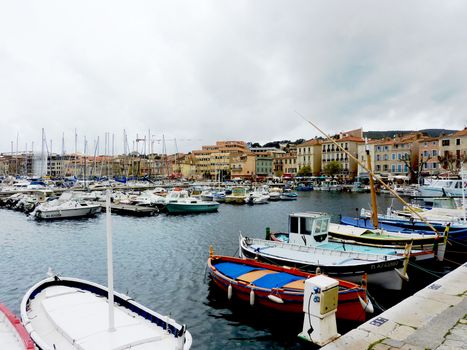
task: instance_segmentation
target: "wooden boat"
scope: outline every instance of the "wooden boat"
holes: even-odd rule
[[[255,258],[280,265],[288,265],[304,269],[313,272],[319,267],[322,271],[331,277],[340,278],[356,282],[360,281],[364,273],[368,273],[368,283],[376,284],[387,289],[399,290],[403,287],[401,277],[406,278],[405,270],[408,262],[405,258],[410,252],[398,249],[373,247],[343,243],[328,242],[328,226],[331,218],[323,213],[306,212],[289,214],[289,243],[280,242],[240,236],[239,245],[239,250],[242,257]],[[420,260],[432,258],[434,253],[419,251],[411,251],[412,256]]]
[[[37,346],[42,350],[75,350],[148,349],[187,350],[191,347],[192,339],[186,327],[139,304],[126,295],[114,292],[113,287],[112,242],[110,199],[110,191],[107,191],[106,209],[107,231],[107,256],[108,288],[95,283],[75,278],[58,277],[49,272],[50,277],[39,282],[28,290],[21,302],[21,316],[23,324]]]
[[[54,276],[40,281],[27,292],[21,303],[21,317],[26,329],[38,347],[43,350],[90,349],[176,349],[185,350],[190,348],[192,342],[190,333],[186,331],[186,327],[137,303],[127,296],[119,293],[114,293],[114,307],[115,325],[113,331],[109,331],[107,312],[109,305],[107,288],[98,284],[80,279]]]
[[[0,303],[0,349],[9,350],[34,350],[35,348],[34,344],[25,328],[23,326],[18,318],[4,305]]]
[[[316,275],[293,268],[273,265],[256,261],[257,260],[222,256],[211,256],[208,260],[209,272],[214,283],[228,295],[250,303],[250,305],[256,305],[281,312],[303,314],[304,283],[306,279],[316,276]],[[356,321],[364,321],[366,313],[359,299],[366,300],[366,289],[356,284],[347,281],[339,280],[339,294],[337,314],[337,318]]]

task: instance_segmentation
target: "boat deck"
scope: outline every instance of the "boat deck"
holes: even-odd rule
[[[108,329],[108,303],[106,298],[99,297],[90,292],[64,286],[53,286],[44,290],[31,300],[28,315],[34,328],[47,344],[53,345],[58,349],[64,350],[71,349],[90,350],[113,349],[135,349],[139,350],[154,349],[174,349],[178,340],[165,330],[132,312],[119,306],[114,306],[115,330],[111,333]]]

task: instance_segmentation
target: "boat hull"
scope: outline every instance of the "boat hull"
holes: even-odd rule
[[[208,204],[192,204],[172,203],[168,203],[166,206],[167,211],[172,214],[182,214],[199,213],[203,213],[214,212],[218,211],[219,204],[212,202]]]
[[[94,206],[90,206],[74,208],[51,210],[38,210],[35,214],[35,218],[39,220],[55,220],[62,219],[79,218],[83,217],[92,216],[100,212],[102,208],[98,205]]]
[[[254,305],[258,305],[263,308],[283,313],[298,314],[303,315],[303,297],[304,293],[303,289],[298,290],[259,288],[253,284],[244,282],[240,280],[233,280],[216,269],[216,262],[223,261],[231,262],[279,272],[284,272],[302,277],[304,279],[314,277],[315,275],[298,270],[266,264],[249,259],[244,259],[228,257],[213,257],[208,260],[209,273],[215,285],[227,295],[229,286],[232,285],[233,296],[246,303],[251,303],[251,295],[252,289],[254,294]],[[359,299],[366,300],[366,291],[358,285],[341,280],[340,283],[338,299],[338,307],[336,317],[343,320],[362,321],[366,320],[366,314],[363,309]],[[281,299],[284,303],[278,303],[268,298],[271,294]]]
[[[21,302],[21,319],[27,331],[39,349],[43,350],[66,349],[95,349],[97,345],[104,350],[107,346],[100,346],[107,343],[109,348],[129,348],[139,344],[155,342],[158,349],[180,349],[187,350],[191,347],[192,339],[186,327],[139,304],[126,295],[114,292],[115,326],[115,332],[108,332],[107,303],[108,292],[107,288],[95,283],[79,279],[55,276],[41,281],[28,290]],[[142,331],[146,338],[141,340],[134,336]],[[77,298],[86,298],[87,303],[76,303]],[[142,323],[148,323],[144,330],[137,325]],[[147,335],[148,326],[152,334]],[[59,299],[54,305],[54,298]],[[106,314],[98,313],[104,310]],[[124,327],[130,327],[128,332]],[[116,333],[116,339],[111,335]],[[63,316],[69,313],[69,317]]]
[[[371,254],[342,254],[342,252],[331,252],[325,253],[328,257],[332,257],[334,262],[321,262],[314,252],[315,248],[300,246],[292,244],[277,242],[270,242],[271,247],[278,247],[280,250],[273,253],[268,253],[263,249],[259,249],[246,242],[251,239],[244,237],[240,237],[240,255],[247,258],[256,259],[282,266],[284,265],[293,267],[314,273],[319,267],[321,272],[333,277],[355,282],[361,281],[364,275],[368,274],[368,283],[390,290],[402,290],[402,280],[400,276],[403,272],[403,257],[386,257],[386,259],[377,255],[371,256]],[[354,264],[346,264],[351,260],[355,260]],[[300,259],[295,257],[298,251],[300,255]]]

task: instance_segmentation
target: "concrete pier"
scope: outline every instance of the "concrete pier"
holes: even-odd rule
[[[322,348],[324,350],[352,350],[363,349],[382,350],[393,349],[416,350],[435,349],[439,350],[456,349],[467,349],[467,263],[464,264],[435,282],[398,304],[344,335]]]

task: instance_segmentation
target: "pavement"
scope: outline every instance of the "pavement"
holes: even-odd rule
[[[467,262],[463,265],[396,305],[325,346],[320,349],[325,350],[359,350],[363,349],[374,350],[402,349],[407,350],[444,350],[467,349]]]

